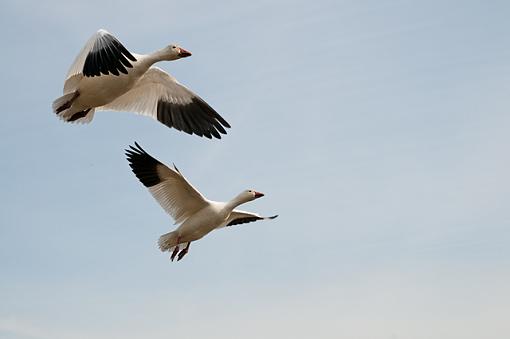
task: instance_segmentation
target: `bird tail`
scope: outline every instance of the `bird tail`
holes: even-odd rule
[[[161,236],[160,237],[158,241],[158,245],[161,251],[163,252],[167,251],[171,251],[174,247],[178,245],[177,240],[178,242],[178,235],[176,231],[172,231],[174,232],[167,233]]]

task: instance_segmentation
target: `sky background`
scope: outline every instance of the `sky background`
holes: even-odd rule
[[[480,339],[510,337],[510,113],[510,4],[506,1],[153,1],[6,1],[0,2],[1,73],[0,94],[2,101],[0,203],[0,333],[1,339],[218,338]],[[233,125],[226,137],[214,141],[178,132],[148,118],[117,112],[98,112],[90,126],[62,123],[51,111],[51,102],[61,95],[65,74],[83,44],[99,27],[111,31],[134,53],[148,53],[174,42],[193,52],[192,58],[158,64],[205,99]],[[189,253],[180,263],[173,263],[155,246],[158,237],[174,228],[170,219],[130,171],[122,150],[135,140],[164,163],[174,163],[208,199],[227,200],[249,187],[266,193],[265,197],[242,207],[264,215],[280,214],[278,219],[219,230],[192,244]]]

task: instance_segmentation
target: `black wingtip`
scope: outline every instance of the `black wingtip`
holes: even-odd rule
[[[127,148],[123,151],[125,151],[125,155],[129,163],[131,167],[133,163],[137,157],[141,156],[148,155],[135,140],[134,145],[128,145],[129,148]]]
[[[173,166],[176,171],[180,174],[180,172],[178,168],[176,166],[174,162],[173,165]]]
[[[141,154],[143,150],[138,144],[135,140],[134,145],[136,146],[128,145],[129,148],[124,149],[125,153],[125,154],[128,158],[128,159],[134,155],[135,154]]]
[[[136,148],[140,151],[144,153],[146,153],[144,149],[135,141],[134,144]],[[130,146],[130,147],[134,148],[131,146]]]
[[[148,154],[135,140],[134,145],[129,145],[129,149],[126,149],[126,152],[139,154],[140,155],[148,155]]]
[[[95,41],[92,49],[86,57],[83,66],[83,75],[87,77],[91,77],[112,74],[116,76],[120,75],[119,71],[127,75],[127,71],[125,67],[131,68],[134,66],[126,59],[128,59],[134,62],[137,60],[114,36],[105,30],[100,29],[97,33],[99,34]]]
[[[274,219],[278,217],[280,215],[276,215],[268,217],[268,219]]]
[[[151,187],[158,184],[162,181],[157,171],[157,166],[162,165],[158,160],[154,158],[150,155],[136,142],[134,142],[134,146],[129,145],[129,149],[125,149],[126,160],[127,158],[128,163],[136,177],[140,180],[143,185],[147,187]]]
[[[157,107],[157,120],[167,126],[191,135],[196,135],[201,137],[221,139],[221,134],[228,134],[224,127],[230,128],[230,124],[223,119],[214,109],[199,97],[194,96],[189,104],[178,104],[168,101],[162,99],[158,100]]]

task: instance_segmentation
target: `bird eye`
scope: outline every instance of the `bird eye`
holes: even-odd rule
[[[172,46],[173,49],[177,48],[175,47],[177,46]]]

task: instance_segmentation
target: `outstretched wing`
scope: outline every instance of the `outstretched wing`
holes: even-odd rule
[[[89,77],[112,74],[119,76],[121,73],[128,74],[127,69],[132,67],[131,63],[138,60],[120,43],[121,42],[106,30],[100,29],[89,39],[76,58],[69,70],[66,79],[68,79],[79,74]]]
[[[241,224],[248,223],[260,220],[273,219],[279,216],[275,215],[270,217],[263,217],[259,215],[254,213],[237,210],[234,210],[230,215],[225,226],[231,226]]]
[[[156,67],[151,67],[142,77],[132,89],[108,104],[99,108],[100,110],[133,111],[153,118],[168,126],[187,133],[200,136],[221,138],[220,134],[226,134],[225,128],[230,128],[228,122],[224,119],[210,106],[206,102],[167,73]]]
[[[130,146],[130,149],[126,149],[126,155],[133,172],[137,177],[149,190],[152,195],[166,212],[172,216],[176,223],[180,223],[201,209],[207,206],[208,202],[202,194],[196,190],[176,168],[172,169],[163,164],[151,156],[135,142],[135,146]]]

